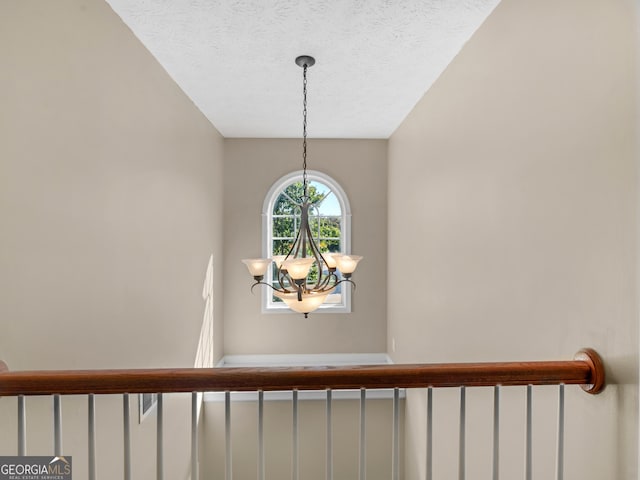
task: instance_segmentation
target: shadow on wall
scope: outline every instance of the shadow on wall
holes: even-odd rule
[[[209,259],[206,271],[202,294],[205,304],[203,319],[196,354],[194,365],[195,368],[210,368],[214,366],[213,363],[214,356],[213,351],[213,286],[213,254]]]

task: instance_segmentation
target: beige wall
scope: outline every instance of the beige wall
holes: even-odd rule
[[[216,319],[221,319],[222,219],[222,138],[103,0],[99,0],[11,1],[0,2],[0,98],[0,233],[0,356],[13,369],[193,366],[204,309],[202,290],[208,259],[213,254],[216,271],[214,286]],[[86,425],[74,435],[74,414],[67,414],[69,428],[65,434],[65,451],[79,463],[86,462]],[[2,441],[12,441],[0,451],[1,455],[15,452],[15,437],[2,435]],[[186,463],[169,466],[170,479],[186,473]],[[51,454],[31,435],[32,454]],[[221,354],[222,322],[215,326],[218,350]],[[36,419],[40,413],[36,405],[29,418]],[[112,442],[103,439],[98,446],[106,447]],[[112,417],[99,411],[101,421]]]
[[[637,182],[636,171],[638,124],[635,112],[637,89],[634,3],[626,0],[539,0],[527,2],[504,0],[391,137],[389,144],[389,262],[388,337],[395,361],[467,361],[571,358],[581,346],[594,346],[607,362],[610,385],[602,395],[590,398],[575,387],[568,388],[566,478],[636,478],[638,327],[636,261]],[[414,479],[423,474],[424,395],[417,393],[407,402],[407,476]],[[551,462],[538,470],[538,479],[551,477],[554,411],[553,392],[537,393],[539,414],[551,424],[536,426],[537,455]],[[522,470],[522,428],[505,423],[503,468],[514,475]],[[479,422],[490,415],[490,395],[485,397],[483,414],[479,414]],[[458,398],[452,393],[439,393],[454,396],[435,405],[445,409]],[[446,476],[454,475],[439,459],[436,471]],[[491,429],[476,429],[484,445]],[[521,413],[523,400],[515,399]]]
[[[204,310],[202,287],[210,254],[221,273],[222,138],[104,1],[69,0],[57,2],[2,2],[0,9],[0,56],[4,65],[0,83],[3,99],[0,115],[0,215],[2,219],[0,284],[2,289],[0,355],[13,369],[160,366],[187,366],[193,363]],[[216,284],[218,319],[221,312],[221,283]]]
[[[309,168],[328,174],[343,187],[350,202],[352,213],[352,252],[365,256],[353,277],[358,286],[352,297],[352,314],[311,314],[306,321],[300,314],[261,314],[260,289],[256,288],[253,296],[249,291],[252,280],[240,259],[261,257],[261,212],[264,199],[271,186],[285,174],[301,169],[301,140],[225,139],[225,194],[225,303],[224,307],[225,331],[224,347],[227,354],[290,353],[357,353],[386,351],[386,299],[383,291],[386,279],[386,153],[387,145],[385,140],[309,140]]]

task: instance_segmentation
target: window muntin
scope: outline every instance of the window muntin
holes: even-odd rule
[[[350,216],[348,200],[341,187],[327,175],[314,171],[308,171],[309,187],[309,194],[312,206],[309,212],[309,222],[313,237],[321,252],[331,252],[350,253]],[[268,257],[287,254],[293,244],[297,230],[300,224],[300,205],[303,188],[301,177],[302,172],[295,172],[282,178],[273,185],[265,201],[263,212],[264,255]],[[319,311],[340,312],[350,312],[350,289],[340,284],[321,307]],[[284,303],[272,294],[271,289],[265,289],[263,295],[263,311],[289,311]],[[276,270],[272,264],[266,278],[276,281]]]

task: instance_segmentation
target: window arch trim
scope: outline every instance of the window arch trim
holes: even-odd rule
[[[342,209],[343,216],[351,217],[351,210],[347,195],[339,184],[331,177],[325,173],[314,170],[307,170],[307,176],[309,181],[317,181],[325,184],[337,193],[337,197]],[[275,194],[279,192],[287,185],[294,182],[297,179],[301,179],[303,175],[303,170],[298,170],[283,176],[274,183],[267,194],[263,203],[262,212],[263,217],[270,215],[279,195]]]

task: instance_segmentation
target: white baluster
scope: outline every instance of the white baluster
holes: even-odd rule
[[[298,392],[295,388],[292,392],[292,450],[293,448],[292,457],[292,480],[298,480],[299,476],[299,437],[298,414]]]
[[[464,480],[466,475],[466,389],[464,386],[460,388],[460,410],[459,433],[459,469],[459,480]]]
[[[157,442],[156,449],[156,474],[157,480],[163,480],[164,476],[163,446],[163,393],[157,393],[157,415],[156,438]]]
[[[225,469],[225,480],[232,480],[232,454],[231,431],[231,399],[229,391],[225,391],[225,450],[226,454]]]
[[[526,391],[526,416],[525,449],[525,480],[532,480],[532,385],[528,385]]]
[[[359,480],[366,480],[366,424],[365,426],[366,418],[366,388],[361,388],[360,393],[360,431],[359,454]]]
[[[26,418],[25,399],[24,395],[19,395],[18,398],[18,456],[26,456]]]
[[[54,456],[62,456],[62,423],[61,400],[60,395],[53,395],[54,424]]]
[[[129,394],[125,393],[123,396],[123,435],[124,457],[124,480],[131,480],[131,448],[130,425],[130,409]]]
[[[258,393],[258,480],[264,480],[265,476],[265,463],[264,440],[264,393],[261,389]]]
[[[564,476],[564,384],[559,384],[558,401],[558,420],[557,443],[556,472],[556,480],[563,480]]]
[[[332,390],[327,388],[326,407],[326,419],[327,423],[326,428],[327,432],[326,433],[326,453],[327,457],[326,462],[326,476],[327,480],[333,480],[333,459],[332,436]]]
[[[95,401],[94,394],[89,394],[88,397],[88,476],[89,480],[96,480],[96,449],[95,426]]]
[[[198,447],[198,392],[192,392],[191,405],[192,409],[191,422],[191,480],[199,480]]]
[[[499,480],[499,450],[500,442],[499,437],[500,429],[499,431],[500,417],[500,386],[494,386],[494,394],[493,437],[493,473],[492,480]]]
[[[400,436],[399,427],[399,388],[394,388],[393,397],[393,424],[392,447],[392,480],[399,480],[399,465],[400,461],[399,454],[399,441],[400,443],[399,434]]]
[[[432,480],[433,462],[433,409],[433,387],[427,387],[427,413],[426,436],[426,480]]]

